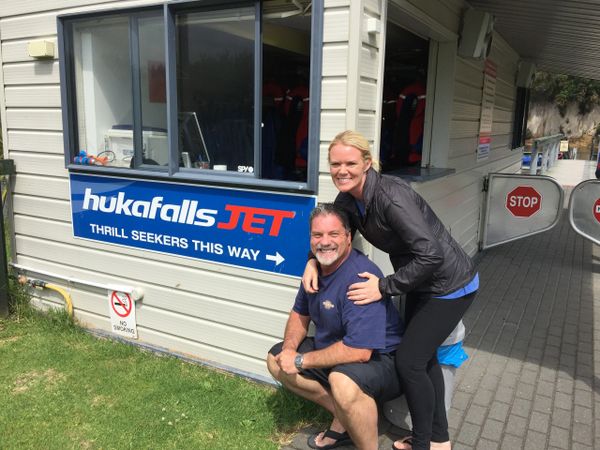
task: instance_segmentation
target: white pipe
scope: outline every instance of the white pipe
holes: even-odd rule
[[[101,284],[101,283],[84,280],[79,279],[42,270],[21,265],[20,264],[10,263],[11,266],[17,269],[59,279],[65,280],[72,283],[85,285],[107,290],[110,291],[116,291],[131,294],[134,300],[140,300],[143,296],[142,288],[129,286],[112,284]]]

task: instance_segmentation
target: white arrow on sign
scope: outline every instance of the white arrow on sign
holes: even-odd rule
[[[266,257],[267,260],[274,261],[276,266],[283,262],[285,259],[284,257],[277,252],[276,253],[275,255],[271,255],[267,254]]]

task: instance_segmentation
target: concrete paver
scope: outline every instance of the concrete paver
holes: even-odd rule
[[[600,248],[578,236],[570,227],[565,212],[558,225],[550,231],[488,250],[478,255],[477,260],[481,283],[478,297],[465,316],[467,335],[464,342],[470,358],[457,372],[453,403],[448,417],[454,449],[600,449],[600,386],[597,375],[600,371],[600,304]],[[548,174],[557,178],[567,192],[566,206],[571,188],[583,180],[593,177],[594,163],[585,161],[560,161]],[[315,430],[304,430],[286,450],[306,449],[306,438]],[[380,438],[380,449],[390,450],[396,429],[392,428]]]

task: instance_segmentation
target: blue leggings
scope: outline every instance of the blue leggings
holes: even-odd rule
[[[407,401],[413,426],[412,435],[412,450],[430,450],[430,441],[445,442],[449,440],[447,420],[444,399],[444,383],[441,368],[437,359],[437,350],[459,322],[475,297],[476,292],[463,297],[451,300],[434,298],[413,293],[407,295],[406,308],[406,318],[407,326],[401,342],[396,352],[396,366]]]

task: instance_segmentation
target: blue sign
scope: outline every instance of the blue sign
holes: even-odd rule
[[[79,174],[70,174],[73,231],[75,237],[182,256],[294,276],[302,276],[309,247],[309,214],[316,204],[316,197],[250,191]]]

